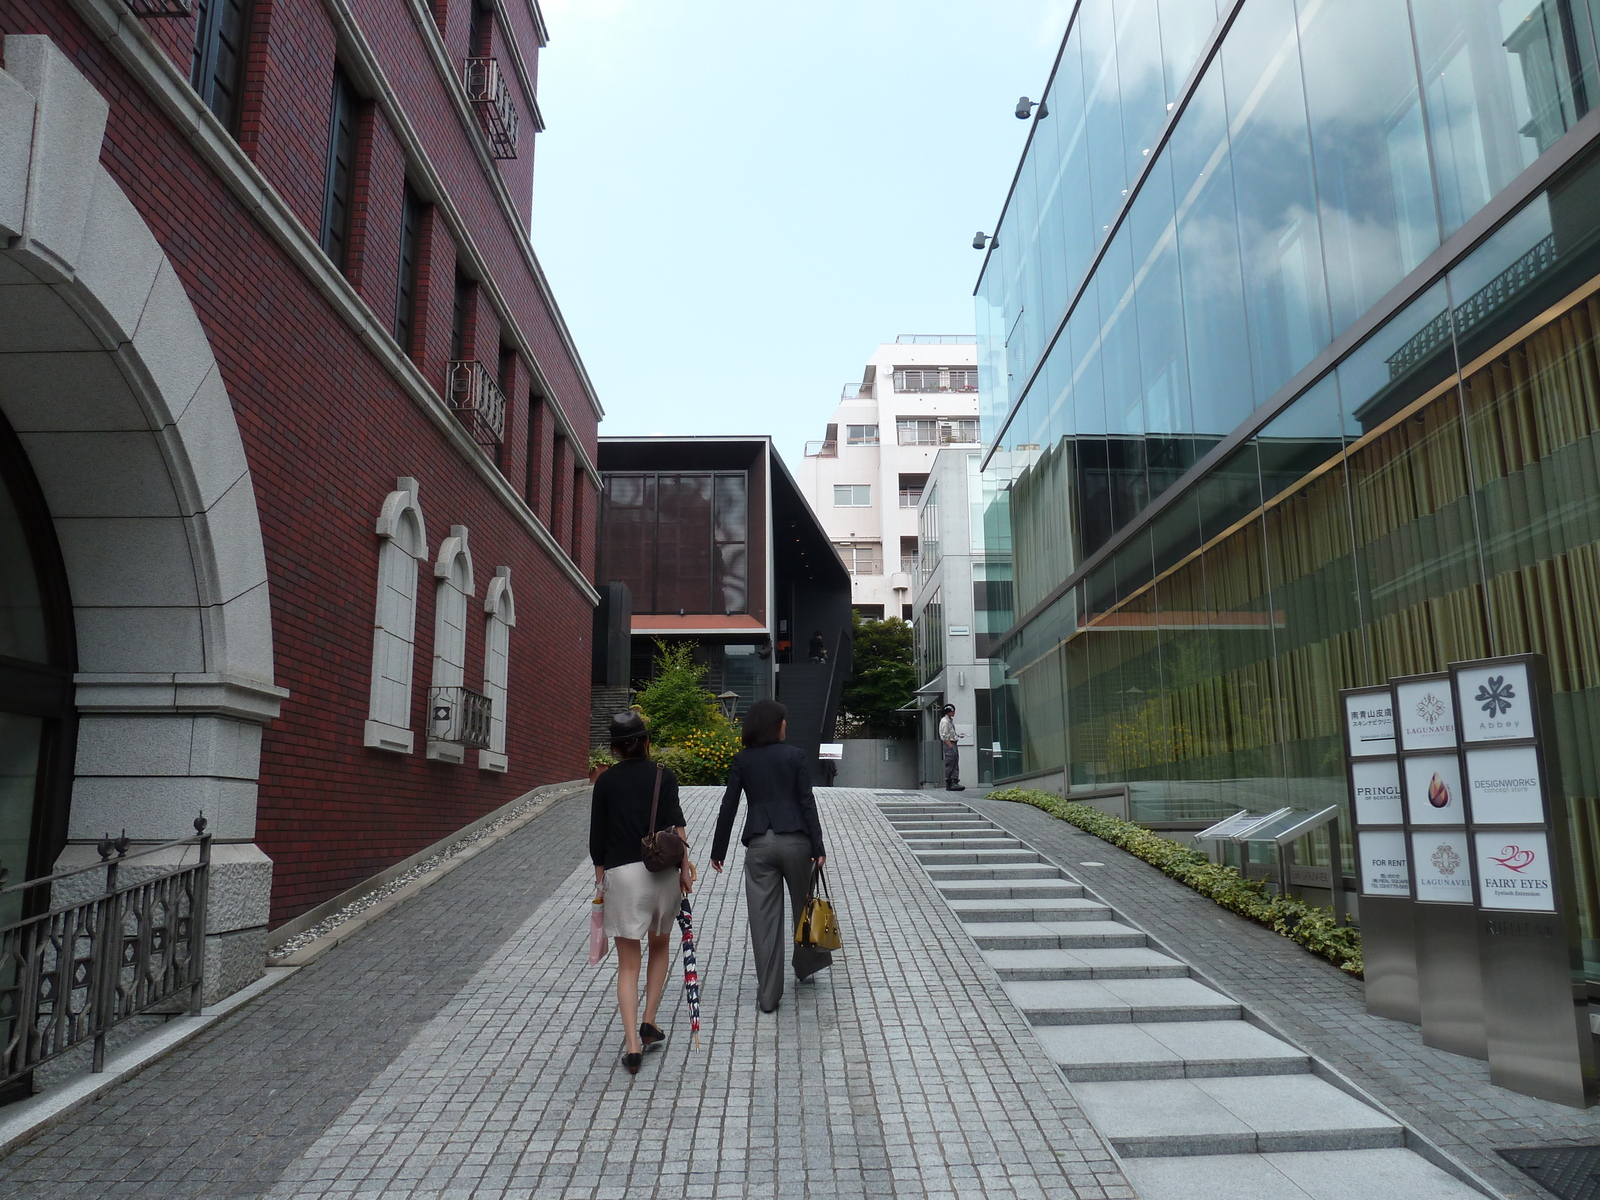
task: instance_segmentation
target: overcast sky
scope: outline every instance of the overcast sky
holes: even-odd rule
[[[1029,126],[1011,115],[1019,94],[1040,95],[1065,26],[1070,0],[827,0],[802,6],[755,0],[542,0],[552,40],[540,56],[538,100],[549,129],[536,142],[533,240],[607,413],[601,434],[772,434],[793,470],[805,440],[819,438],[844,383],[857,380],[872,348],[900,333],[971,333],[972,291],[982,256],[969,245],[976,229],[992,230]]]

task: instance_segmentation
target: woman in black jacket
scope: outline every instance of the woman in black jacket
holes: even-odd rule
[[[758,980],[758,1007],[767,1014],[775,1010],[784,990],[783,945],[793,943],[793,933],[810,892],[812,868],[826,861],[808,760],[802,751],[785,743],[786,707],[773,700],[755,701],[743,721],[742,740],[746,748],[734,757],[719,814],[711,856],[711,867],[721,873],[742,791],[748,797],[749,809],[741,839],[745,847],[745,878],[747,905]],[[802,980],[831,963],[830,953],[796,944],[792,962],[797,975]],[[784,937],[782,894],[787,884],[792,915]]]
[[[650,872],[642,860],[642,839],[649,833],[671,829],[688,845],[676,777],[650,759],[648,728],[640,714],[631,710],[613,715],[610,725],[611,748],[620,761],[599,775],[592,792],[590,849],[597,888],[604,896],[604,933],[615,941],[618,959],[617,998],[625,1036],[622,1064],[631,1074],[638,1074],[644,1051],[660,1046],[666,1036],[655,1024],[670,960],[670,934],[683,895],[691,890],[687,861],[681,868]],[[638,1023],[642,940],[649,948],[643,1021]],[[654,799],[655,822],[650,819]]]

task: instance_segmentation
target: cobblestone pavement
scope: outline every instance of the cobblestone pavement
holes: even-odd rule
[[[1600,1108],[1586,1112],[1509,1092],[1489,1083],[1487,1063],[1423,1046],[1418,1027],[1366,1014],[1361,983],[1263,927],[1227,911],[1125,852],[1029,805],[973,799],[970,805],[1070,871],[1103,899],[1170,947],[1224,990],[1280,1026],[1290,1037],[1359,1084],[1396,1114],[1510,1198],[1545,1197],[1549,1194],[1494,1152],[1502,1148],[1600,1143]]]
[[[588,791],[563,801],[307,967],[273,991],[0,1159],[0,1196],[9,1199],[134,1196],[150,1199],[259,1197],[465,984],[491,954],[563,880],[587,846]]]
[[[704,1001],[702,1043],[692,1046],[675,966],[661,1016],[672,1040],[633,1078],[620,1069],[612,964],[588,968],[584,797],[563,802],[229,1020],[0,1161],[0,1196],[461,1197],[937,1197],[1133,1198],[1132,1189],[955,918],[878,812],[873,792],[833,789],[823,794],[833,890],[848,944],[829,971],[789,991],[774,1017],[756,1013],[738,848],[725,876],[702,879],[695,910]],[[685,808],[701,853],[708,842],[716,789],[685,789]]]

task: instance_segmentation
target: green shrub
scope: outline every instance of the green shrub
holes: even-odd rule
[[[1237,869],[1212,863],[1204,854],[1084,804],[1071,802],[1041,791],[1014,787],[990,793],[987,798],[1031,804],[1134,855],[1231,911],[1261,923],[1359,978],[1362,972],[1361,937],[1357,927],[1339,923],[1332,909],[1312,906],[1292,898],[1270,896],[1261,882],[1243,879]]]
[[[656,745],[676,745],[697,729],[707,727],[722,719],[714,697],[704,685],[707,668],[693,661],[696,643],[686,642],[672,647],[657,638],[653,679],[636,695],[636,705],[643,713],[649,725],[652,743]]]
[[[589,765],[591,769],[596,767],[607,768],[616,761],[615,757],[607,746],[596,746],[591,748],[589,755]]]

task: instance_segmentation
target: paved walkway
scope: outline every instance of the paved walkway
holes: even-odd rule
[[[695,906],[704,996],[702,1046],[693,1048],[674,979],[662,1014],[673,1040],[633,1078],[620,1069],[611,970],[586,967],[587,866],[583,861],[584,798],[563,802],[253,1005],[0,1162],[0,1196],[80,1196],[705,1197],[1133,1197],[1133,1190],[958,921],[880,814],[873,793],[840,789],[825,794],[832,881],[849,945],[830,971],[789,992],[775,1017],[756,1012],[737,852],[728,875],[704,881]],[[717,791],[686,788],[686,812],[703,854]]]
[[[1022,838],[1069,871],[1129,919],[1149,930],[1212,982],[1277,1025],[1301,1045],[1334,1067],[1508,1198],[1543,1198],[1549,1195],[1496,1153],[1500,1148],[1600,1144],[1600,1108],[1583,1111],[1512,1093],[1489,1083],[1487,1063],[1423,1046],[1418,1027],[1366,1014],[1361,983],[1262,926],[1231,913],[1124,852],[1033,807],[1014,803],[974,800],[971,807]]]

